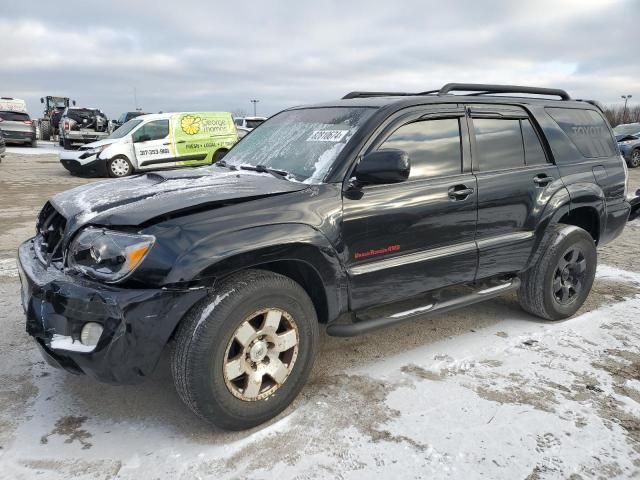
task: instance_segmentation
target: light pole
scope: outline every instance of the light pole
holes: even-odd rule
[[[257,114],[256,106],[259,101],[260,100],[255,99],[251,99],[253,100],[249,100],[253,103],[254,114],[254,118]]]
[[[622,98],[626,101],[624,103],[623,114],[622,123],[626,123],[626,118],[627,104],[628,100],[632,98],[632,95],[628,94],[629,95],[622,95],[621,98]]]

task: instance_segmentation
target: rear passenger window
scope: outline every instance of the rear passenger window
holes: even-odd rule
[[[475,132],[476,148],[478,159],[479,171],[485,171],[500,170],[525,166],[523,143],[519,119],[512,119],[472,118]]]
[[[408,153],[411,164],[410,179],[451,175],[462,173],[462,165],[460,131],[460,127],[458,118],[452,119],[439,119],[420,121],[407,124],[399,128],[387,138],[379,148],[393,148],[403,150]]]
[[[543,148],[538,136],[535,131],[529,120],[525,119],[521,121],[522,133],[525,150],[525,161],[526,165],[538,165],[547,163],[547,159]]]
[[[560,127],[582,154],[586,158],[597,158],[617,155],[616,145],[607,125],[603,117],[597,112],[593,110],[575,109],[548,107],[545,110]]]

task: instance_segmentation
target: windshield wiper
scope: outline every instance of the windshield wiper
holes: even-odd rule
[[[284,170],[270,168],[260,164],[255,166],[251,165],[241,165],[240,168],[246,170],[254,171],[262,173],[269,173],[277,178],[282,178],[287,180],[290,173]]]

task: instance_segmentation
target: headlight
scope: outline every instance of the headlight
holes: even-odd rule
[[[89,149],[86,152],[91,155],[97,155],[100,153],[109,146],[111,145],[109,144],[105,144],[107,145],[103,145]]]
[[[154,243],[155,237],[148,235],[131,234],[90,227],[80,232],[69,245],[67,256],[67,266],[71,269],[93,278],[103,280],[107,282],[115,282],[122,279],[134,271],[147,255]]]

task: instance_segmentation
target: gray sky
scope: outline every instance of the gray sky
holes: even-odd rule
[[[0,13],[0,95],[26,99],[32,117],[40,114],[39,98],[48,94],[70,96],[82,106],[100,107],[111,117],[134,108],[133,89],[137,89],[138,105],[146,111],[221,110],[252,112],[251,98],[259,99],[258,114],[272,114],[291,105],[334,99],[356,89],[423,91],[451,82],[505,83],[561,87],[577,98],[594,98],[607,103],[621,102],[620,94],[632,94],[640,102],[640,70],[638,32],[640,21],[640,0],[434,1],[320,1],[243,2],[189,1],[171,2],[134,0],[93,2],[66,0],[62,2],[34,1],[4,1]]]

